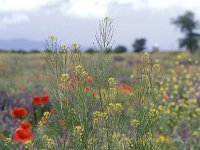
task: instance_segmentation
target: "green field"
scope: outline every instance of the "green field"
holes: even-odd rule
[[[57,70],[64,74],[68,72],[69,76],[63,78],[65,86],[72,86],[72,89],[62,88],[59,92],[55,86],[60,86],[60,78],[55,75],[62,75],[58,72],[49,76],[45,72],[45,68],[48,66],[44,58],[45,54],[41,53],[13,54],[15,53],[0,53],[0,136],[0,147],[6,149],[10,149],[22,146],[27,149],[39,148],[48,149],[152,149],[165,150],[188,149],[195,150],[200,149],[200,76],[200,53],[192,54],[186,52],[159,52],[150,54],[151,58],[144,58],[149,56],[141,54],[128,53],[120,54],[107,54],[104,56],[112,62],[106,71],[110,74],[101,74],[102,70],[101,65],[105,68],[106,64],[95,64],[100,67],[94,68],[95,58],[98,58],[97,54],[82,54],[80,63],[74,62],[73,64],[67,63],[63,70]],[[16,130],[22,120],[31,123],[32,127],[31,131],[33,134],[31,142],[12,142]],[[16,107],[22,107],[27,109],[28,115],[24,118],[14,118],[9,113]],[[39,106],[33,104],[33,96],[49,95],[49,101],[44,105]],[[83,76],[79,72],[78,65],[81,65],[89,75]],[[88,80],[88,76],[92,76],[92,80]],[[48,111],[52,114],[42,114]],[[72,74],[76,74],[76,81]],[[62,135],[66,131],[67,136]],[[69,114],[74,110],[74,114]],[[114,78],[109,80],[107,77]],[[69,58],[74,57],[69,55]]]

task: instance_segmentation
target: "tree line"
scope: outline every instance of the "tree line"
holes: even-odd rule
[[[197,31],[198,28],[199,30],[199,21],[195,18],[195,14],[191,11],[186,11],[185,13],[181,15],[176,18],[171,19],[171,23],[181,30],[180,31],[184,34],[184,37],[178,40],[180,49],[181,48],[185,48],[192,53],[197,52],[195,51],[200,51],[200,35]],[[144,38],[138,38],[137,40],[136,38],[132,46],[134,52],[141,52],[145,50],[146,48],[146,41],[148,41]],[[112,51],[118,53],[122,53],[127,51],[127,49],[125,46],[119,45]],[[88,49],[86,52],[92,53],[95,52],[94,49]],[[159,49],[158,45],[152,48],[156,51],[159,50]]]
[[[184,34],[184,37],[178,40],[180,49],[181,48],[185,48],[191,52],[192,53],[197,52],[195,51],[200,51],[200,35],[197,31],[198,28],[199,30],[199,21],[195,18],[195,14],[191,11],[186,11],[185,13],[181,15],[176,18],[171,19],[171,23],[181,30],[180,31]],[[147,41],[145,38],[137,38],[132,45],[133,51],[136,52],[142,52],[146,49],[146,45]],[[127,48],[125,46],[121,45],[119,45],[112,50],[108,50],[108,52],[122,53],[127,52]],[[87,53],[95,53],[96,51],[95,49],[91,48],[90,48],[85,51]],[[9,52],[26,53],[28,52],[24,50],[13,50]],[[159,49],[158,45],[155,45],[155,47],[153,47],[153,51],[158,51]],[[35,50],[28,51],[32,53],[37,53],[41,51]],[[2,50],[0,50],[0,52],[6,52],[8,51]]]

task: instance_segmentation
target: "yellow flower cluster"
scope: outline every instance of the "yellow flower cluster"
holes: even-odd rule
[[[48,148],[53,148],[51,147],[55,145],[55,144],[54,140],[46,135],[45,134],[42,138],[42,139],[44,143]]]
[[[28,149],[29,147],[29,149],[33,147],[33,144],[31,140],[29,140],[24,143],[25,144],[25,148]]]
[[[108,81],[109,85],[113,86],[114,84],[115,86],[116,82],[115,78],[111,78],[113,77],[109,78],[108,77]]]
[[[121,144],[129,145],[131,141],[131,139],[127,136],[124,134],[122,134],[118,132],[114,132],[112,136],[112,141],[116,144],[123,143]]]
[[[69,74],[65,73],[64,73],[62,74],[61,75],[61,81],[66,82],[69,78]]]
[[[13,143],[11,138],[9,137],[8,137],[4,139],[4,141],[6,145],[9,145]]]
[[[75,68],[75,72],[83,77],[89,76],[88,75],[88,74],[85,70],[81,65],[77,65]]]
[[[95,111],[93,114],[94,120],[93,118],[93,123],[96,124],[101,124],[107,120],[108,118],[108,114],[105,112]]]
[[[158,110],[154,109],[150,109],[149,114],[150,116],[154,116],[158,115]]]
[[[81,138],[84,132],[84,128],[81,126],[75,126],[73,131],[74,135],[75,136]]]
[[[106,110],[109,114],[110,113],[120,112],[124,109],[123,108],[121,103],[109,103]]]
[[[159,143],[169,143],[171,140],[171,138],[167,136],[163,135],[158,135],[160,136],[156,137],[156,142]]]
[[[131,125],[134,126],[138,126],[140,123],[140,121],[136,119],[134,119],[131,121]]]
[[[146,62],[148,63],[150,60],[150,54],[146,52],[145,52],[143,56],[142,57],[141,61]]]
[[[43,115],[45,118],[49,118],[48,117],[50,114],[51,113],[47,111],[43,113]]]

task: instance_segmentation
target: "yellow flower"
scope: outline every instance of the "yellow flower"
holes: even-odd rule
[[[156,142],[161,143],[169,143],[170,141],[170,137],[168,137],[164,135],[160,135],[156,138]]]
[[[107,107],[107,112],[111,113],[114,112],[119,112],[123,110],[123,108],[121,104],[122,103],[114,103],[116,104],[112,103],[109,103]]]
[[[116,82],[115,78],[110,78],[109,77],[108,82],[110,85],[115,85],[116,83]]]
[[[51,113],[47,111],[43,113],[43,115],[45,118],[49,118],[48,117],[50,114]]]
[[[57,40],[57,37],[53,35],[52,35],[47,38],[51,41],[52,41],[52,42]]]
[[[84,129],[82,126],[76,126],[74,127],[74,131],[73,131],[75,136],[80,137],[83,135]]]
[[[108,118],[108,116],[106,112],[95,111],[93,114],[94,119],[93,120],[94,125],[95,124],[99,124],[105,122]]]
[[[135,119],[134,118],[131,122],[131,125],[134,126],[138,126],[140,124],[139,120]]]
[[[68,80],[69,78],[69,74],[65,73],[64,73],[62,74],[61,75],[61,81],[65,81],[64,82]]]
[[[48,148],[53,148],[51,147],[55,145],[55,143],[52,138],[51,138],[46,135],[45,134],[42,138],[43,141],[45,145],[47,145]]]

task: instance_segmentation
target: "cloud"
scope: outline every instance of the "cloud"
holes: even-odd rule
[[[199,0],[146,0],[0,0],[0,13],[2,12],[6,13],[19,12],[24,12],[26,13],[35,11],[36,13],[39,12],[35,10],[38,10],[42,12],[48,11],[56,12],[54,11],[55,9],[57,13],[59,12],[65,15],[83,17],[101,17],[106,15],[109,11],[109,9],[113,7],[112,4],[115,3],[122,5],[124,4],[130,6],[132,9],[137,10],[141,10],[150,9],[153,11],[162,11],[173,8],[184,9],[189,9],[198,11],[200,6],[200,4]],[[47,7],[50,6],[52,7]]]
[[[30,22],[30,20],[28,16],[24,14],[11,14],[11,15],[3,17],[0,21],[1,25],[0,27],[3,28],[4,28],[9,25],[20,23],[25,22]]]
[[[33,11],[39,9],[44,6],[50,5],[54,5],[59,2],[61,1],[59,0],[0,0],[0,12],[14,12],[18,11],[23,12],[28,12]]]

